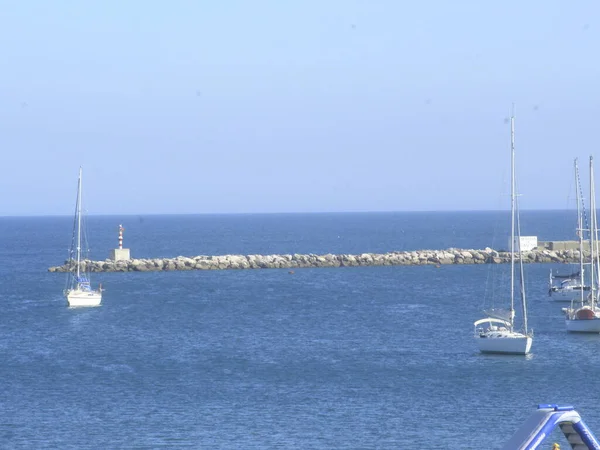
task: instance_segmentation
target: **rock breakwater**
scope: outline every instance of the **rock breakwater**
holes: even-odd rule
[[[80,267],[95,272],[131,272],[201,270],[218,270],[284,268],[352,267],[357,266],[403,266],[426,265],[475,264],[500,264],[510,262],[510,252],[498,251],[488,248],[482,250],[450,248],[446,250],[428,250],[391,252],[382,254],[366,253],[356,255],[348,254],[292,254],[270,255],[230,255],[185,257],[142,259],[132,259],[125,261],[115,261],[111,260],[97,261],[83,260]],[[522,252],[523,261],[529,263],[566,263],[579,261],[579,250],[562,250],[556,251],[544,249]],[[49,267],[48,272],[66,272],[73,269],[74,265],[66,263],[61,266]]]

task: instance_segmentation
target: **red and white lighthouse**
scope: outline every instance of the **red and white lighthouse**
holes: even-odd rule
[[[123,233],[125,229],[120,223],[118,229],[118,248],[112,249],[110,255],[110,259],[114,261],[118,261],[129,260],[131,259],[130,254],[130,250],[126,248],[123,248]]]
[[[123,231],[125,230],[123,226],[120,223],[119,228],[118,247],[121,251],[123,248]]]

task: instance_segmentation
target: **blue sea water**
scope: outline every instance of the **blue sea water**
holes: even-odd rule
[[[472,325],[487,302],[506,300],[508,266],[374,267],[266,270],[110,273],[95,274],[92,281],[105,287],[103,303],[99,308],[69,309],[61,295],[65,274],[47,273],[47,267],[63,263],[71,240],[72,218],[66,217],[0,218],[0,290],[2,338],[0,342],[0,448],[32,449],[137,448],[281,448],[498,449],[540,403],[573,403],[591,428],[600,434],[600,408],[595,391],[600,365],[600,336],[566,334],[559,304],[548,301],[547,272],[558,265],[532,264],[526,267],[530,323],[535,333],[532,355],[524,356],[484,356],[477,351]],[[421,249],[505,247],[508,239],[509,212],[441,212],[437,213],[379,213],[88,217],[88,229],[93,259],[104,259],[117,244],[117,225],[125,226],[125,244],[135,257],[162,257],[228,254],[311,253],[355,253]],[[575,224],[573,211],[524,211],[522,233],[544,240],[573,239]]]

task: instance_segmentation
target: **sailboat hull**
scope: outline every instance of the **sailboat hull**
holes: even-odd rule
[[[574,287],[572,288],[568,288],[553,290],[550,295],[552,301],[561,302],[569,302],[578,300],[581,296],[581,287]],[[585,286],[584,291],[589,291],[589,287]]]
[[[568,332],[591,333],[600,333],[600,318],[595,318],[593,319],[580,319],[572,320],[566,319],[566,327]]]
[[[500,354],[518,354],[525,355],[530,352],[532,344],[532,337],[530,336],[516,333],[511,333],[511,335],[507,334],[503,336],[491,337],[477,337],[478,346],[481,353]]]
[[[95,291],[85,291],[74,289],[67,292],[66,295],[67,300],[70,307],[92,307],[101,305],[102,296],[101,292]]]

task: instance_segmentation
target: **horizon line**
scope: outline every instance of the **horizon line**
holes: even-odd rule
[[[84,214],[89,217],[118,216],[132,217],[149,216],[224,216],[228,215],[232,216],[237,215],[286,215],[327,214],[370,214],[413,213],[463,213],[510,212],[510,208],[506,209],[460,209],[452,210],[448,209],[440,210],[379,210],[335,211],[299,211],[277,212],[211,212],[193,213],[189,212],[175,213],[91,213]],[[16,218],[73,217],[72,214],[0,214],[0,218]],[[571,211],[577,208],[555,208],[549,209],[535,208],[529,209],[521,209],[521,212],[552,212]]]

